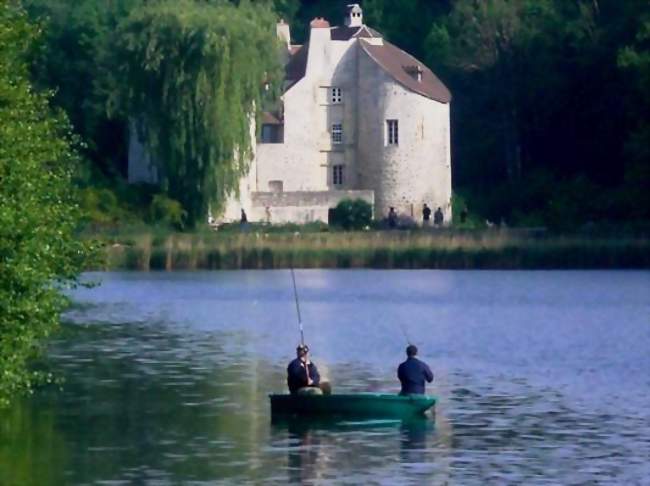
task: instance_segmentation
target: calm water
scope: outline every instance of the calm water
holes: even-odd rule
[[[290,276],[287,271],[188,273],[109,273],[88,275],[103,285],[74,292],[75,307],[67,314],[67,324],[48,349],[48,366],[66,381],[60,388],[47,388],[20,402],[0,419],[0,485],[74,485],[279,484],[290,482],[308,484],[650,484],[650,272],[534,272],[332,271],[311,270],[296,272],[306,335],[314,360],[332,381],[335,391],[398,391],[394,368],[402,359],[408,333],[437,375],[431,391],[441,397],[435,417],[413,423],[310,423],[270,424],[267,393],[284,390],[284,369],[299,339]]]

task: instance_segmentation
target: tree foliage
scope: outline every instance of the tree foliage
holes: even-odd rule
[[[135,120],[138,130],[160,169],[163,187],[171,197],[181,202],[188,214],[188,222],[192,224],[206,215],[209,207],[218,208],[229,194],[238,190],[239,179],[248,169],[251,156],[251,123],[261,105],[265,82],[277,84],[279,77],[279,58],[274,28],[275,20],[270,9],[243,1],[238,7],[224,2],[202,3],[188,0],[148,3],[134,11],[121,25],[116,34],[114,47],[115,65],[120,67],[114,74],[113,104]]]
[[[333,212],[333,219],[332,223],[346,230],[358,230],[370,225],[372,218],[372,206],[367,202],[361,199],[344,199],[338,203]]]
[[[452,104],[452,151],[454,188],[461,190],[472,214],[516,224],[544,224],[564,218],[567,225],[602,220],[637,220],[650,218],[647,187],[650,170],[648,108],[648,22],[650,3],[645,0],[363,0],[364,20],[389,40],[422,60],[448,85],[454,97]],[[125,120],[132,115],[153,115],[158,139],[192,146],[188,121],[171,114],[186,112],[197,63],[226,62],[226,57],[204,55],[180,66],[178,62],[203,32],[218,32],[225,46],[248,43],[249,49],[235,49],[250,61],[250,70],[226,76],[227,91],[237,84],[244,86],[235,96],[247,107],[255,69],[262,73],[275,57],[271,53],[273,26],[278,16],[290,21],[293,43],[307,41],[309,20],[324,15],[332,25],[341,24],[346,0],[256,0],[252,8],[250,0],[153,1],[135,0],[23,0],[43,22],[45,43],[35,66],[39,82],[56,90],[55,101],[68,112],[88,148],[83,152],[103,174],[124,172],[126,156]],[[192,195],[209,190],[201,169],[189,174],[193,161],[180,173],[180,165],[167,172],[170,196],[186,205]],[[228,162],[226,146],[217,144],[214,161],[220,178],[213,196],[221,200],[245,162],[236,158]],[[213,140],[233,140],[244,132],[239,122],[223,126],[223,120],[231,120],[236,98],[218,105],[221,124]],[[107,98],[123,100],[121,115],[108,120],[105,108]],[[232,25],[217,19],[209,29],[192,19],[217,17],[219,11]],[[192,218],[197,218],[200,196],[186,207]],[[182,174],[180,188],[171,189],[173,175]],[[148,106],[137,96],[152,92]],[[211,75],[232,72],[217,65]],[[252,47],[264,36],[263,48]],[[169,89],[163,101],[164,78]],[[166,156],[179,160],[180,155],[166,152]],[[230,48],[227,63],[235,63]],[[134,78],[125,77],[124,65]],[[152,20],[145,30],[143,19]]]
[[[89,170],[77,177],[85,184],[109,181],[127,174],[127,139],[126,120],[121,117],[108,117],[106,108],[111,87],[108,83],[109,76],[114,67],[109,63],[113,32],[130,11],[142,4],[142,0],[81,0],[72,2],[68,0],[23,0],[24,5],[31,17],[39,23],[43,33],[39,39],[33,65],[35,86],[54,90],[53,103],[65,110],[76,132],[84,142],[80,152]]]
[[[65,303],[61,288],[73,282],[88,258],[88,247],[75,239],[79,216],[71,181],[76,158],[71,146],[71,131],[63,113],[53,113],[49,106],[50,94],[34,92],[29,80],[27,60],[38,31],[28,23],[25,13],[11,0],[0,0],[0,406],[4,405],[19,392],[30,389],[34,382],[45,377],[27,369],[28,361],[38,352],[40,343],[58,324],[59,314]]]

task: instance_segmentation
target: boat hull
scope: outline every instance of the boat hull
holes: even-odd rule
[[[382,418],[396,418],[400,419],[424,415],[427,410],[434,406],[436,401],[435,397],[423,395],[414,395],[404,396],[388,394],[358,393],[360,394],[306,395],[274,394],[270,395],[272,415],[342,416],[347,417]]]

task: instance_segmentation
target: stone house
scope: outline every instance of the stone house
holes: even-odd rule
[[[290,26],[280,20],[276,32],[286,47],[286,75],[284,91],[277,111],[263,113],[262,125],[248,175],[241,180],[239,195],[230,198],[218,221],[238,221],[243,208],[251,221],[292,222],[327,221],[329,209],[345,198],[361,198],[373,204],[375,219],[384,218],[392,206],[400,214],[421,221],[423,204],[427,203],[433,210],[441,206],[446,222],[451,219],[450,93],[441,81],[421,62],[384,39],[381,34],[364,24],[362,10],[356,3],[347,7],[344,26],[333,27],[323,18],[312,19],[308,41],[303,45],[291,45]]]

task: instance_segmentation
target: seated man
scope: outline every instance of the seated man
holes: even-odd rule
[[[304,393],[317,393],[321,392],[319,387],[320,383],[320,376],[316,366],[310,361],[308,356],[309,350],[308,346],[301,344],[296,348],[297,358],[290,362],[287,369],[287,383],[291,394]]]
[[[409,345],[406,349],[407,359],[398,366],[398,377],[401,383],[401,390],[400,395],[421,394],[425,394],[425,380],[429,383],[433,381],[433,374],[428,365],[416,358],[418,350],[415,345]]]

